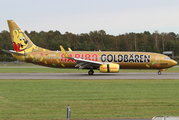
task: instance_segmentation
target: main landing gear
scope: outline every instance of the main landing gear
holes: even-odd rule
[[[89,76],[90,75],[93,75],[94,71],[92,69],[88,71]]]
[[[159,75],[161,75],[161,71],[159,69],[158,74]]]

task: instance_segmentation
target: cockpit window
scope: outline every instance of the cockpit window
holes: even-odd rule
[[[171,58],[167,57],[163,59],[169,60]]]

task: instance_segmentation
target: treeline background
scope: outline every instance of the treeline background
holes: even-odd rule
[[[60,50],[59,45],[63,45],[63,47],[67,50],[68,46],[69,47],[74,51],[99,51],[97,50],[106,51],[133,51],[148,52],[152,52],[161,53],[164,51],[172,51],[174,52],[174,56],[179,56],[179,35],[174,33],[175,32],[165,33],[160,33],[156,30],[153,34],[147,31],[142,32],[144,33],[130,33],[120,34],[116,36],[107,34],[104,30],[100,30],[98,31],[91,31],[88,33],[75,34],[67,32],[64,34],[62,34],[58,31],[50,31],[46,32],[42,31],[40,32],[32,31],[29,33],[25,30],[26,35],[33,41],[33,43],[40,47],[46,48],[52,50]],[[12,43],[10,36],[10,33],[7,31],[3,31],[0,33],[0,57],[1,57],[0,61],[11,61],[11,55],[1,51],[3,49],[9,50],[13,50]]]

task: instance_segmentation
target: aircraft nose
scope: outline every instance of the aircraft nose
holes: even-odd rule
[[[173,66],[177,65],[178,64],[175,60],[171,60],[170,65]]]

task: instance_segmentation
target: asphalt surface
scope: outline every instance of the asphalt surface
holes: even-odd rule
[[[95,119],[96,120],[152,120],[152,118],[150,119]],[[94,120],[94,119],[93,119],[93,120]]]
[[[86,73],[0,73],[0,79],[92,79],[90,80],[100,79],[104,80],[105,79],[179,79],[179,73],[163,73],[160,75],[159,75],[156,73],[96,73],[93,75],[89,75]]]
[[[150,119],[93,119],[94,120],[152,120],[152,118]],[[91,120],[92,120],[92,119],[91,119]]]

